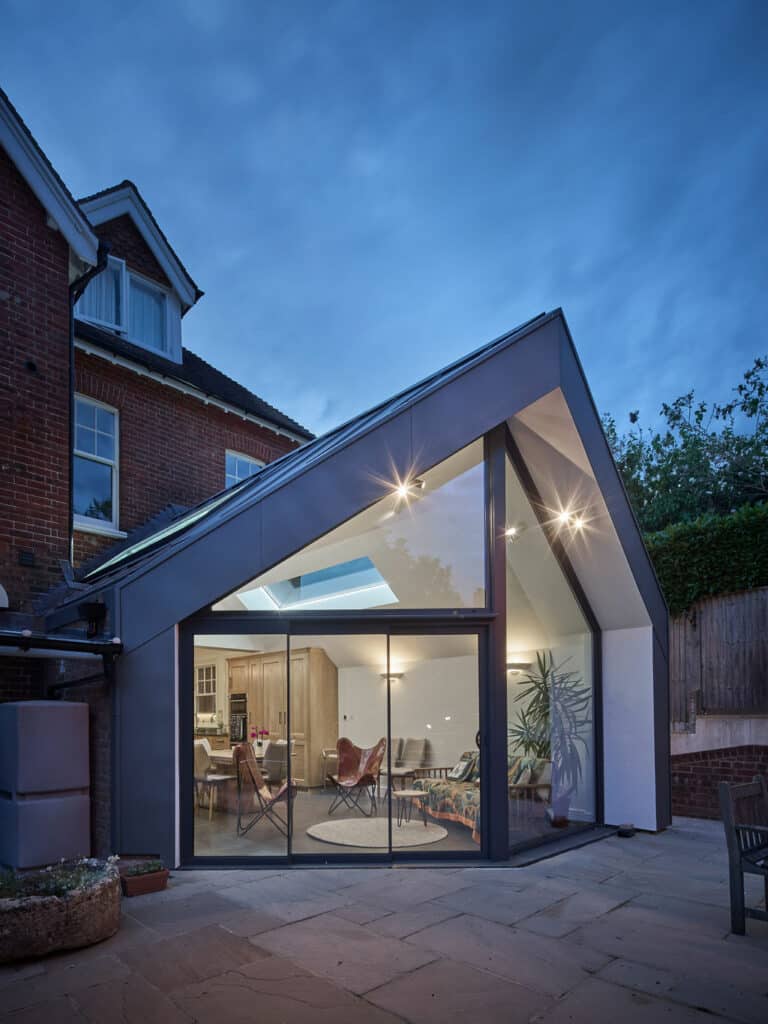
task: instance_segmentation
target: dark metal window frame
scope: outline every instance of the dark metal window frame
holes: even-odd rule
[[[509,458],[593,636],[593,712],[596,824],[603,821],[601,637],[599,626],[560,538],[548,523],[541,496],[505,422],[484,436],[485,546],[485,608],[281,612],[213,611],[211,605],[180,625],[179,745],[181,858],[183,865],[267,866],[290,863],[379,863],[489,859],[504,860],[509,856],[507,765],[506,608],[506,540],[504,536],[506,513],[506,462]],[[371,853],[323,854],[292,853],[290,835],[284,856],[204,857],[194,855],[193,735],[194,731],[194,687],[187,684],[194,679],[194,634],[283,634],[286,638],[286,707],[290,734],[290,639],[304,635],[381,634],[386,640],[388,672],[391,635],[454,635],[472,633],[478,636],[479,712],[481,743],[481,842],[479,851],[391,851],[391,791],[388,795],[390,852],[384,855]],[[390,681],[387,685],[387,736],[391,730]],[[543,837],[521,845],[537,845],[548,841]],[[388,742],[387,759],[391,768],[391,752]]]
[[[386,853],[295,853],[292,848],[292,837],[289,832],[285,853],[273,856],[202,856],[194,854],[194,789],[191,783],[194,773],[194,693],[183,682],[193,677],[195,635],[254,635],[267,634],[285,636],[287,731],[290,735],[290,671],[292,642],[304,636],[321,635],[380,635],[385,642],[387,674],[390,667],[390,643],[392,637],[437,635],[441,636],[474,635],[478,638],[478,704],[481,738],[487,731],[482,700],[483,682],[487,675],[487,631],[489,615],[477,616],[470,622],[458,622],[446,615],[389,620],[383,617],[361,621],[351,618],[324,618],[321,622],[312,616],[266,616],[249,613],[246,621],[240,615],[223,612],[195,615],[182,624],[180,634],[179,748],[180,758],[181,861],[184,866],[221,865],[259,867],[277,864],[384,863],[463,860],[472,861],[487,856],[484,832],[478,851],[393,851],[391,844],[392,812],[392,792],[388,787],[387,806],[390,851]],[[388,678],[386,691],[387,763],[391,769],[391,683]],[[481,781],[481,815],[486,812],[483,801],[484,777]],[[291,779],[291,757],[288,761],[288,779]]]
[[[593,730],[595,813],[595,822],[587,827],[603,824],[604,814],[603,743],[602,630],[570,560],[566,548],[551,521],[540,493],[506,422],[504,428],[504,444],[506,452],[552,551],[592,634],[592,688]],[[506,622],[506,594],[504,618]],[[526,847],[527,843],[515,849]]]

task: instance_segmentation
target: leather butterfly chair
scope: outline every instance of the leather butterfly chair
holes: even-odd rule
[[[385,738],[381,738],[373,748],[361,748],[352,743],[348,738],[341,737],[337,743],[338,765],[337,774],[327,776],[336,788],[336,794],[328,810],[329,817],[342,803],[351,810],[358,810],[367,817],[377,814],[376,791],[379,775],[387,744]],[[360,801],[367,795],[370,801],[370,809],[366,811]]]
[[[247,741],[234,747],[233,759],[237,774],[237,837],[244,835],[260,821],[266,819],[286,838],[292,825],[293,800],[296,795],[296,784],[285,781],[273,794],[263,776],[251,746]],[[282,804],[285,808],[282,814],[280,810]]]

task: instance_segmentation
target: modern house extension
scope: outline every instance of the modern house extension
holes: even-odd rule
[[[601,823],[633,822],[640,829],[660,830],[670,823],[667,644],[668,613],[594,407],[564,316],[559,310],[537,317],[355,419],[275,460],[92,570],[45,621],[48,637],[83,636],[90,622],[91,643],[104,659],[112,700],[111,841],[115,852],[157,854],[170,865],[506,857],[514,850]]]

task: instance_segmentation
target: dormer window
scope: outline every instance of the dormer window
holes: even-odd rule
[[[119,331],[124,330],[124,321],[126,282],[126,270],[124,261],[109,257],[107,267],[89,283],[76,308],[79,315],[92,322]]]
[[[166,295],[161,289],[129,273],[129,338],[159,351],[166,351]]]
[[[180,309],[173,295],[164,288],[144,277],[128,270],[124,261],[110,256],[107,267],[91,281],[76,306],[77,315],[97,325],[111,329],[133,344],[161,353],[172,359],[180,358]]]

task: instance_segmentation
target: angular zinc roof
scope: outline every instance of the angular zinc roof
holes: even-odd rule
[[[518,340],[527,332],[563,314],[559,309],[532,318],[486,345],[463,357],[378,405],[263,467],[260,471],[236,485],[211,497],[163,529],[126,548],[84,576],[83,583],[102,586],[113,582],[139,565],[152,560],[176,545],[202,535],[226,518],[236,514],[324,460],[421,399]]]

